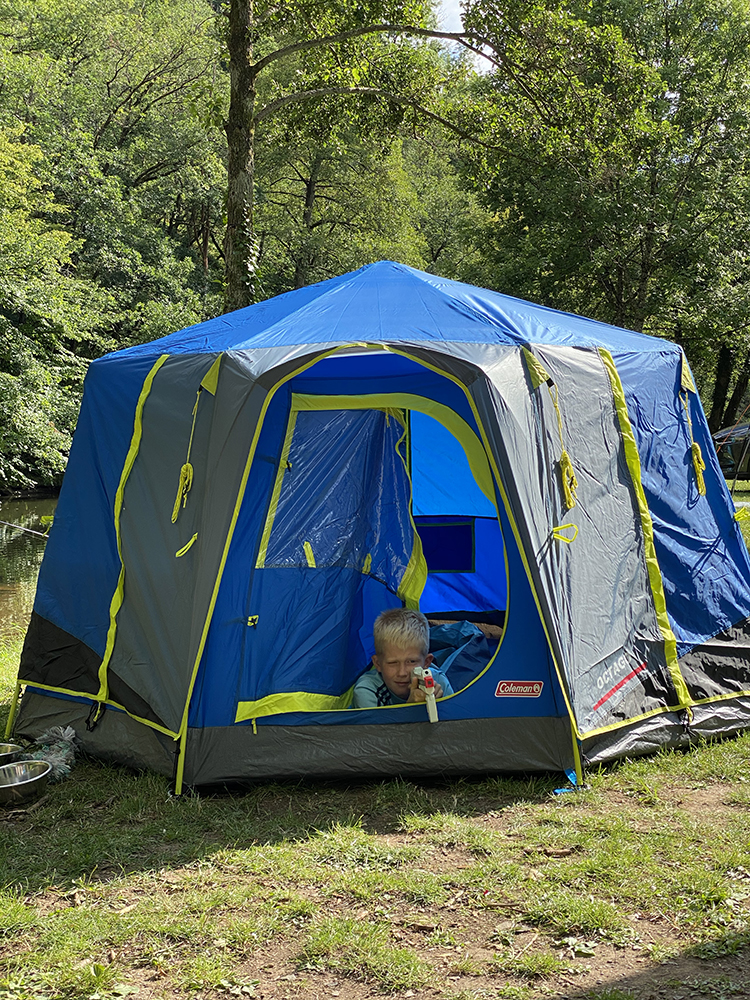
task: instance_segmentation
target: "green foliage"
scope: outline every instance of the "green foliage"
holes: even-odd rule
[[[154,0],[135,8],[126,0],[45,0],[30,2],[0,3],[0,343],[0,493],[58,484],[64,468],[87,362],[111,348],[160,336],[210,315],[217,309],[218,265],[207,252],[207,232],[221,219],[221,153],[206,124],[217,107],[215,63],[218,50],[212,8],[201,0]]]
[[[37,485],[53,485],[61,477],[73,427],[84,368],[64,343],[75,341],[95,325],[92,305],[103,298],[95,287],[69,274],[76,245],[71,235],[53,221],[62,214],[51,193],[45,189],[34,171],[44,156],[39,146],[22,142],[23,132],[18,127],[0,132],[0,492]]]
[[[421,241],[412,221],[419,211],[418,200],[404,166],[400,144],[361,140],[353,131],[349,135],[310,146],[308,139],[295,146],[288,144],[275,149],[259,163],[256,224],[261,250],[259,265],[259,288],[265,296],[309,284],[381,259],[396,259],[415,266],[423,265]]]
[[[35,277],[42,278],[54,274],[70,260],[72,237],[63,230],[51,227],[38,217],[42,213],[51,215],[55,208],[51,194],[43,189],[33,170],[44,155],[40,147],[21,143],[22,129],[16,127],[12,132],[0,131],[0,283],[6,289]]]
[[[719,344],[732,343],[739,363],[746,353],[750,252],[748,185],[750,178],[750,15],[744,0],[688,0],[679,4],[609,0],[564,4],[554,1],[503,4],[502,17],[497,6],[476,0],[468,5],[467,23],[485,35],[495,61],[492,72],[475,88],[476,116],[489,148],[469,152],[470,170],[487,206],[496,213],[492,235],[498,283],[507,291],[683,342],[703,385],[709,382]]]
[[[409,122],[412,127],[423,118],[441,88],[450,85],[460,71],[433,41],[424,41],[409,31],[383,30],[389,24],[418,28],[433,24],[431,2],[332,3],[328,0],[297,0],[284,6],[257,4],[250,8],[244,0],[234,0],[226,5],[230,13],[228,41],[230,72],[235,80],[226,128],[228,143],[228,174],[226,259],[228,307],[235,308],[257,298],[339,273],[384,256],[422,265],[421,241],[412,220],[420,213],[402,164],[399,131]],[[231,28],[239,16],[250,21],[250,45]]]
[[[230,4],[197,0],[152,0],[134,7],[129,0],[0,0],[0,312],[5,340],[0,372],[6,402],[0,415],[0,493],[58,484],[63,472],[86,363],[106,351],[155,338],[218,313],[223,295],[227,143],[225,133],[229,91],[224,15]],[[257,289],[266,297],[385,257],[447,273],[471,273],[479,261],[475,247],[463,252],[460,241],[478,229],[474,196],[459,191],[453,163],[433,151],[428,172],[401,134],[421,122],[419,109],[468,75],[466,64],[445,54],[437,42],[397,32],[357,34],[361,29],[384,23],[436,26],[430,0],[372,0],[368,4],[304,0],[282,5],[267,0],[254,4],[253,59],[265,61],[258,74],[254,114],[255,168],[257,175]]]
[[[718,347],[729,381],[717,387],[717,408],[723,413],[726,391],[750,373],[748,326],[750,250],[750,17],[745,0],[690,0],[669,6],[655,0],[511,0],[502,4],[468,0],[464,22],[486,57],[476,63],[408,31],[368,32],[379,24],[437,27],[431,0],[291,0],[255,0],[252,33],[251,163],[256,184],[251,270],[242,272],[261,298],[387,258],[675,339],[684,344],[702,386],[713,387]],[[225,0],[0,0],[0,494],[60,483],[87,363],[106,351],[159,337],[220,312],[225,289],[229,84]]]

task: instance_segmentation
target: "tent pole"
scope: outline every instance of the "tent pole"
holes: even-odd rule
[[[21,682],[19,679],[16,683],[14,694],[11,703],[9,716],[6,727],[5,737],[6,741],[10,736],[12,732],[18,708],[21,690]]]
[[[181,733],[179,739],[179,746],[177,751],[176,764],[174,783],[174,796],[179,797],[182,793],[186,743],[187,730],[185,728]]]

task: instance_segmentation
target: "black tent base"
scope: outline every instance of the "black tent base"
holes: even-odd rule
[[[398,724],[335,726],[296,726],[258,725],[256,734],[250,728],[228,727],[190,731],[185,771],[186,781],[197,786],[221,781],[296,778],[325,778],[452,777],[501,772],[560,772],[574,765],[569,720],[561,718],[507,718]]]
[[[48,728],[55,726],[70,726],[76,731],[78,747],[85,753],[108,762],[123,764],[137,770],[151,770],[172,778],[175,766],[176,744],[174,740],[138,722],[123,712],[107,709],[91,732],[86,728],[92,704],[42,694],[28,687],[23,696],[14,728],[14,737],[34,739]]]
[[[509,772],[561,772],[574,766],[570,725],[567,718],[508,718],[398,724],[335,726],[283,726],[275,725],[239,726],[188,730],[184,775],[185,786],[195,786],[295,778],[446,777]],[[19,737],[33,738],[51,726],[73,726],[82,751],[94,757],[140,769],[148,769],[173,777],[177,743],[119,711],[108,709],[91,732],[86,726],[91,704],[49,696],[28,688],[22,699],[14,734]]]
[[[430,723],[336,726],[281,726],[275,725],[241,726],[189,730],[183,782],[189,787],[286,779],[330,779],[454,777],[498,773],[560,772],[574,767],[570,727],[567,718],[509,718]],[[23,697],[14,731],[15,737],[33,739],[51,726],[72,726],[76,731],[81,749],[91,756],[139,770],[147,769],[174,778],[177,743],[119,711],[108,709],[91,732],[86,726],[91,704],[49,696],[28,688]],[[583,741],[583,764],[593,767],[620,758],[651,754],[663,748],[686,748],[698,742],[734,735],[750,727],[750,696],[740,696],[694,707],[691,722],[684,712],[657,715]]]
[[[750,697],[742,695],[692,707],[692,720],[685,711],[663,713],[584,740],[582,747],[584,765],[591,766],[621,758],[648,755],[667,748],[685,749],[700,742],[732,736],[750,728]]]

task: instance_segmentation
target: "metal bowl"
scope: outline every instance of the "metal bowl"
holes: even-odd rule
[[[9,743],[0,743],[0,765],[14,762],[23,751],[22,747],[18,745]]]
[[[21,761],[0,766],[0,804],[11,804],[21,802],[36,797],[46,788],[48,777],[52,766],[46,761],[30,760],[32,761]]]

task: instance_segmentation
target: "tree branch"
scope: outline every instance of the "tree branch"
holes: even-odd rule
[[[460,137],[489,149],[498,148],[485,142],[436,113],[429,110],[414,99],[406,98],[376,87],[331,87],[297,92],[270,102],[253,117],[256,123],[266,119],[285,106],[318,97],[341,95],[361,95],[381,97],[396,104],[400,104],[412,108],[431,120],[441,124]]]
[[[287,45],[265,56],[254,65],[253,72],[257,75],[273,62],[287,57],[295,53],[336,43],[371,34],[406,34],[418,37],[438,38],[456,42],[473,52],[487,59],[496,66],[502,65],[472,44],[491,46],[487,39],[471,31],[462,33],[436,31],[408,25],[379,24],[340,32]]]

